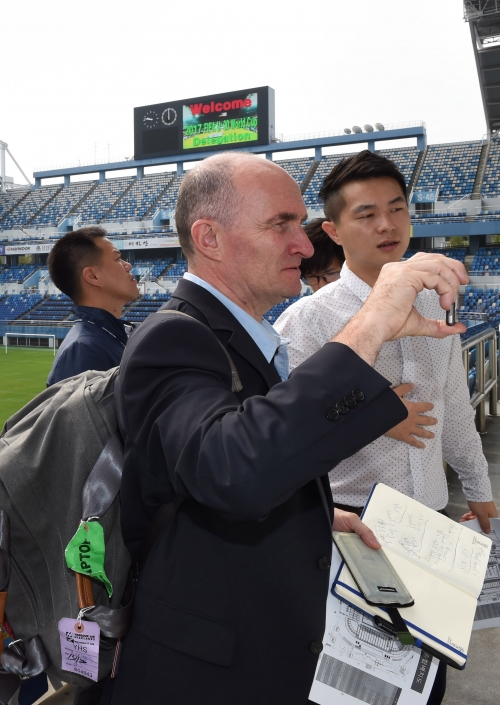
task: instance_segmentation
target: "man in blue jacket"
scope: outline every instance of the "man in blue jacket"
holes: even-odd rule
[[[137,283],[131,271],[131,265],[123,260],[120,252],[107,237],[107,233],[103,228],[92,226],[69,233],[59,240],[50,253],[48,260],[49,271],[54,284],[75,303],[76,323],[61,345],[47,381],[47,386],[88,370],[106,370],[119,365],[127,339],[125,327],[120,318],[124,305],[137,297],[139,293]]]
[[[47,381],[47,386],[89,370],[107,370],[120,364],[127,340],[125,325],[119,318],[126,303],[137,298],[139,293],[137,283],[131,272],[132,265],[121,258],[121,253],[107,237],[107,232],[103,228],[92,226],[69,233],[59,240],[50,253],[48,260],[50,276],[57,287],[72,299],[77,321],[59,349]],[[96,705],[100,702],[104,680],[84,688],[76,688],[74,705]]]

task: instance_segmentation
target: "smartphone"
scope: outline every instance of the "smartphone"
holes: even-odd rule
[[[381,607],[406,607],[414,605],[414,600],[390,562],[383,550],[371,548],[364,543],[360,536],[354,533],[332,532],[333,539],[364,598],[368,604]]]

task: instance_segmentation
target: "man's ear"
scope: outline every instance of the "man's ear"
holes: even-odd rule
[[[334,222],[330,221],[324,221],[322,224],[322,228],[327,235],[336,243],[342,246],[342,242],[340,237],[338,233]]]
[[[92,286],[97,287],[102,287],[103,285],[98,275],[96,268],[92,266],[86,266],[82,271],[82,275],[83,282]]]
[[[191,234],[193,245],[196,255],[200,255],[211,260],[220,260],[220,241],[219,234],[220,226],[217,221],[205,219],[196,220],[191,229]]]

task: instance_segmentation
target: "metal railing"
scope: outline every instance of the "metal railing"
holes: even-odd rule
[[[476,411],[476,427],[479,433],[485,434],[486,430],[486,401],[489,396],[489,415],[498,416],[498,363],[497,359],[498,337],[499,330],[490,328],[462,343],[462,353],[467,383],[469,387],[469,375],[471,371],[470,363],[472,349],[476,351],[475,367],[476,375],[476,386],[470,400],[471,405]],[[486,351],[486,342],[488,342],[488,350]]]

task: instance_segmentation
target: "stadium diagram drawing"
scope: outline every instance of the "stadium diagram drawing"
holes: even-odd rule
[[[491,533],[487,535],[493,542],[488,563],[488,567],[482,591],[478,599],[478,605],[476,611],[474,626],[474,630],[500,626],[500,519],[491,519]]]
[[[327,633],[327,641],[328,653],[336,653],[341,660],[350,660],[353,665],[375,674],[382,678],[390,673],[404,684],[413,678],[419,657],[418,653],[410,646],[403,646],[398,639],[378,629],[370,617],[361,613],[339,600],[336,600],[336,607],[332,613]]]

